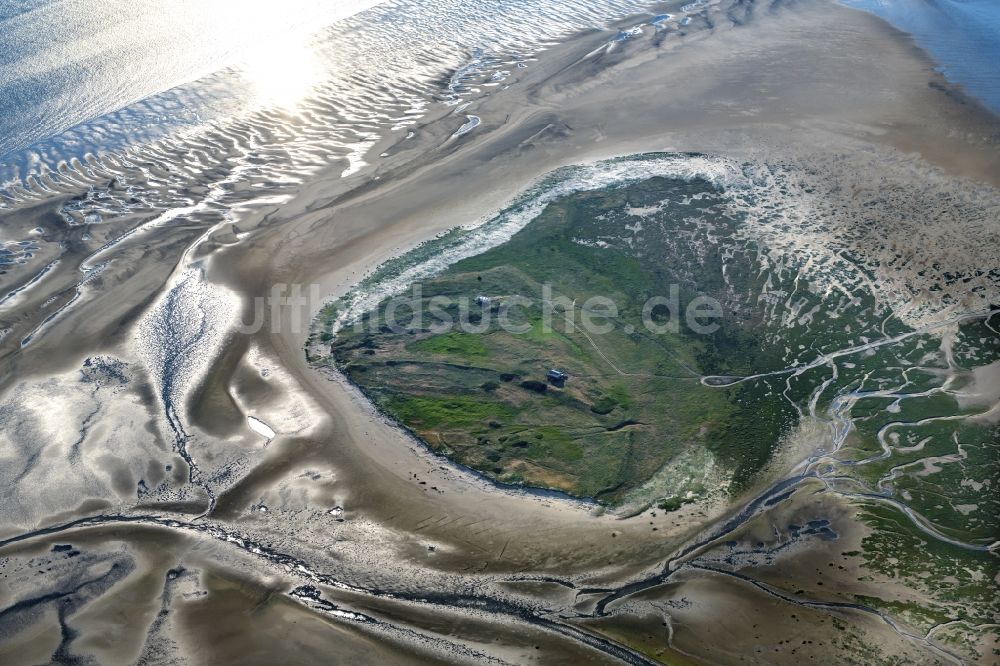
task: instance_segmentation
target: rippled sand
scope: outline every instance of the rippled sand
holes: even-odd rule
[[[263,154],[236,173],[223,168],[225,154],[243,154],[257,132],[281,132],[281,119],[205,136],[204,160],[190,143],[165,141],[141,155],[110,157],[63,180],[59,194],[24,192],[2,212],[7,239],[43,238],[48,247],[6,274],[0,302],[0,416],[0,481],[0,663],[94,658],[101,663],[313,663],[317,661],[627,663],[723,663],[850,659],[831,650],[835,618],[851,625],[866,642],[910,662],[950,661],[947,648],[905,631],[870,611],[837,607],[836,586],[812,591],[814,604],[774,594],[755,582],[707,568],[720,523],[743,506],[695,505],[670,514],[615,516],[584,502],[498,488],[431,454],[384,420],[340,377],[311,368],[302,352],[313,310],[284,307],[256,335],[239,334],[234,327],[275,284],[317,285],[324,298],[339,295],[384,260],[448,228],[482,219],[552,168],[636,151],[698,151],[745,162],[791,165],[848,187],[908,185],[970,201],[995,201],[1000,171],[995,117],[944,83],[909,40],[867,15],[821,1],[761,6],[725,2],[692,9],[690,24],[657,31],[649,24],[622,41],[614,30],[585,32],[551,45],[490,95],[473,99],[468,107],[435,105],[416,123],[358,138],[357,160],[337,160],[318,148],[294,180],[281,181]],[[850,550],[863,535],[845,502],[804,482],[780,512],[831,519],[841,537],[836,549]],[[825,556],[823,543],[803,542],[777,572],[761,566],[760,580],[788,582]],[[996,249],[961,227],[948,236],[927,235],[924,248],[970,247],[976,261],[993,261]],[[200,164],[218,177],[153,188]],[[788,472],[806,454],[790,452],[773,474]],[[644,15],[621,22],[625,30],[650,19]],[[795,655],[784,649],[787,640],[804,643]],[[301,155],[310,155],[310,135],[303,133]],[[140,185],[129,192],[115,172]],[[96,213],[103,224],[79,224]]]

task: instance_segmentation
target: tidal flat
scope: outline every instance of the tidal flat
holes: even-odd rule
[[[997,116],[945,80],[909,38],[870,15],[826,1],[665,5],[550,41],[491,89],[493,71],[464,86],[490,92],[430,108],[417,122],[368,137],[352,160],[319,150],[295,182],[274,170],[290,147],[266,148],[288,114],[246,119],[233,132],[116,156],[4,204],[4,233],[39,245],[28,262],[6,264],[0,304],[0,480],[0,663],[313,663],[335,659],[416,663],[991,663],[996,660],[996,391],[1000,169]],[[608,346],[556,333],[515,338],[403,332],[333,333],[338,298],[361,318],[416,275],[429,288],[500,299],[547,282],[568,298],[610,290],[628,304]],[[732,307],[731,337],[671,335],[667,347],[623,333],[644,291],[677,282],[692,295],[707,290]],[[316,285],[321,302],[265,309],[259,330],[243,331],[276,285]],[[165,159],[192,154],[215,184],[177,188]],[[596,439],[633,440],[642,454],[623,466]],[[511,221],[511,207],[546,191],[538,214]],[[478,252],[456,251],[485,237],[475,230],[504,230]],[[680,485],[672,465],[713,473]],[[563,389],[544,383],[551,365],[570,375]],[[566,191],[543,188],[566,172],[578,177]],[[655,375],[625,382],[607,361],[625,372]],[[245,158],[236,174],[217,165]],[[671,161],[656,179],[651,160]]]

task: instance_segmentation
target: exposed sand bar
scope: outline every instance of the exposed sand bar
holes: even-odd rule
[[[314,177],[284,204],[246,212],[236,225],[249,233],[176,227],[153,230],[127,273],[110,273],[84,310],[71,311],[42,337],[21,350],[22,333],[38,325],[27,308],[18,312],[17,334],[2,339],[3,391],[61,373],[74,374],[87,356],[99,353],[146,358],[135,333],[149,308],[184,279],[184,263],[201,257],[205,282],[226,288],[237,313],[278,284],[318,285],[322,295],[336,297],[379,263],[455,225],[468,224],[501,207],[534,179],[559,166],[636,152],[696,150],[748,161],[793,162],[822,170],[836,164],[875,178],[885,172],[916,180],[939,169],[972,187],[1000,185],[997,118],[946,83],[909,39],[872,16],[821,0],[784,4],[711,9],[712,27],[700,21],[660,42],[651,31],[606,50],[609,32],[581,34],[548,50],[511,85],[455,115],[445,108],[404,140],[405,130],[381,139],[370,151],[370,165],[343,179],[338,168]],[[285,311],[255,336],[221,332],[173,406],[190,435],[185,453],[205,472],[173,499],[135,497],[135,469],[145,461],[170,483],[186,486],[185,461],[171,454],[154,371],[118,396],[120,417],[105,415],[99,425],[116,462],[53,450],[50,476],[90,473],[115,477],[106,497],[92,490],[68,498],[59,491],[18,494],[17,513],[4,520],[3,538],[97,513],[155,513],[186,522],[207,511],[203,523],[253,537],[359,589],[447,595],[472,589],[484,597],[586,614],[588,597],[539,579],[555,575],[579,586],[615,587],[657,569],[682,542],[735,508],[720,503],[664,515],[621,519],[581,502],[500,489],[432,455],[383,419],[346,382],[308,366],[302,349],[313,312]],[[179,655],[205,647],[219,626],[239,630],[242,610],[263,607],[286,634],[273,636],[278,644],[300,644],[316,634],[308,650],[338,650],[340,634],[351,633],[350,651],[361,653],[374,640],[391,659],[404,660],[383,634],[354,631],[351,621],[265,599],[303,584],[301,572],[258,560],[219,536],[147,526],[132,536],[124,525],[94,543],[133,543],[143,570],[157,582],[134,586],[135,599],[109,588],[102,613],[142,607],[147,629],[161,600],[165,570],[180,563],[202,573],[203,600],[178,602],[172,631]],[[578,663],[610,661],[615,655],[556,631],[528,623],[502,615],[440,621],[438,609],[381,598],[366,603],[364,594],[326,586],[325,593],[393,624],[437,635],[457,634],[468,648],[520,663],[536,655]],[[690,615],[706,626],[705,607],[723,622],[726,582],[688,570],[693,595],[706,588],[705,606]],[[87,530],[66,530],[55,536],[11,543],[2,554],[42,552],[52,543],[86,539]],[[875,618],[866,624],[875,640],[925,653]],[[140,640],[93,648],[106,658],[135,659],[144,643]],[[250,416],[277,434],[266,443],[247,426]],[[225,658],[241,659],[251,648],[234,641],[225,645]],[[469,654],[428,650],[440,659],[471,660]],[[455,138],[468,113],[481,121]],[[757,595],[736,582],[726,594]],[[6,601],[30,595],[31,587],[1,596]],[[697,649],[688,635],[675,656]],[[59,632],[54,615],[38,625]],[[98,631],[100,612],[84,623]],[[175,461],[169,474],[158,470],[169,458]],[[313,629],[291,628],[298,617]]]

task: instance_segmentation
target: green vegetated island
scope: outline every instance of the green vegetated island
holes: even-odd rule
[[[385,411],[437,451],[500,481],[554,489],[615,504],[639,491],[676,506],[721,485],[746,485],[767,462],[774,445],[795,422],[795,409],[767,380],[730,388],[703,386],[702,375],[747,375],[779,367],[782,361],[756,333],[762,315],[738,300],[759,287],[752,254],[745,250],[732,255],[737,218],[726,212],[723,198],[708,182],[656,179],[628,187],[577,193],[557,201],[504,244],[459,262],[421,285],[423,321],[415,326],[404,306],[395,310],[395,327],[387,323],[385,306],[370,312],[355,326],[339,332],[332,346],[332,360]],[[697,334],[685,322],[685,308],[700,294],[718,299],[725,314],[722,319],[696,318],[697,325],[719,324],[715,334]],[[605,297],[618,309],[616,318],[600,303],[583,312],[593,296]],[[654,297],[659,297],[644,321],[642,308]],[[583,318],[587,316],[600,332],[589,332]],[[519,332],[503,330],[501,317]],[[715,235],[726,236],[732,243],[712,241]],[[455,324],[444,330],[439,324],[448,318]]]

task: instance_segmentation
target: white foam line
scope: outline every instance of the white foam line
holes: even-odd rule
[[[466,233],[458,242],[435,253],[433,257],[406,268],[396,275],[384,280],[375,279],[372,284],[360,283],[347,297],[348,303],[332,325],[334,333],[375,307],[384,299],[404,292],[412,284],[441,272],[460,260],[483,253],[506,242],[540,214],[549,203],[576,192],[600,189],[610,186],[623,186],[657,176],[690,179],[701,177],[718,186],[733,186],[739,183],[748,185],[738,164],[733,161],[703,156],[683,155],[670,155],[658,157],[621,158],[561,169],[536,184],[499,214],[465,228]]]

